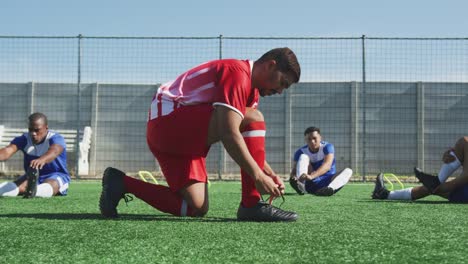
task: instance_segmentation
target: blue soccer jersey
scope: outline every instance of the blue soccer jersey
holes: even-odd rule
[[[26,172],[29,167],[31,161],[38,158],[46,153],[51,145],[57,144],[63,147],[63,152],[55,159],[51,162],[45,165],[39,172],[39,176],[55,173],[59,173],[67,176],[67,181],[71,180],[70,179],[69,174],[66,162],[67,158],[66,153],[66,146],[64,138],[56,132],[49,130],[46,137],[42,143],[34,145],[30,136],[29,133],[25,133],[22,135],[13,139],[10,143],[17,146],[19,150],[23,151],[24,157],[24,163],[23,165]]]
[[[294,157],[294,161],[296,162],[298,161],[301,154],[304,154],[308,156],[310,160],[310,162],[314,171],[318,169],[323,163],[326,155],[334,153],[334,145],[325,141],[321,141],[320,144],[319,150],[315,153],[314,153],[309,149],[308,145],[306,145],[300,148],[295,152]],[[336,170],[335,159],[334,157],[333,160],[331,167],[329,171],[320,177],[327,176],[332,176],[336,174]]]

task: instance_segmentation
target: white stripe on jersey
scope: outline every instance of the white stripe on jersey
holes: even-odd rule
[[[264,130],[254,130],[250,131],[246,131],[241,133],[243,137],[265,137],[266,133],[266,131]]]
[[[202,69],[189,75],[188,75],[186,79],[189,80],[198,76],[209,71],[211,69],[209,68],[206,68]]]
[[[215,88],[215,83],[213,82],[209,82],[211,83],[208,83],[199,87],[193,88],[195,89],[190,92],[186,93],[185,97],[190,97],[194,94],[196,94],[209,89],[214,88]],[[188,101],[183,105],[189,105],[187,104],[194,103],[189,101]]]
[[[240,115],[243,120],[244,118],[244,114],[243,116],[242,112],[230,105],[224,103],[216,102],[212,104],[214,105],[212,106],[218,106],[218,105],[227,107],[234,111]]]

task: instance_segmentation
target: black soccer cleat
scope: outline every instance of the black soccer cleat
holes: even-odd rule
[[[37,188],[37,183],[39,174],[39,170],[38,169],[28,168],[26,175],[27,185],[26,190],[23,196],[23,198],[33,198],[36,196]]]
[[[117,169],[108,166],[104,172],[102,180],[102,190],[99,202],[100,211],[103,216],[107,218],[117,218],[118,216],[117,209],[116,209],[121,199],[124,198],[125,192],[124,179],[125,173]]]
[[[304,192],[299,189],[298,185],[298,181],[295,177],[291,177],[289,180],[290,186],[300,195],[304,195]]]
[[[335,192],[333,188],[326,186],[328,187],[324,187],[316,191],[314,194],[318,196],[332,196]]]
[[[240,221],[244,221],[267,222],[273,222],[286,221],[284,222],[297,221],[298,217],[297,213],[283,210],[279,208],[275,207],[264,201],[259,201],[255,206],[250,208],[246,208],[240,205],[237,213],[237,219]]]
[[[434,192],[434,191],[441,183],[438,177],[436,176],[425,173],[420,169],[418,168],[414,168],[414,172],[417,179],[432,193]]]
[[[374,190],[372,194],[372,199],[379,199],[383,200],[387,199],[390,192],[385,188],[384,183],[383,177],[383,173],[379,173],[376,178]]]

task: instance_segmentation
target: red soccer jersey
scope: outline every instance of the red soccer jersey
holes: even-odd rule
[[[195,67],[182,74],[173,81],[160,86],[152,101],[149,116],[150,120],[170,113],[175,109],[181,106],[208,103],[215,105],[222,105],[230,108],[238,113],[243,117],[245,113],[246,107],[256,108],[258,103],[259,97],[258,90],[251,86],[251,77],[253,62],[246,60],[225,59],[223,60],[213,60]]]

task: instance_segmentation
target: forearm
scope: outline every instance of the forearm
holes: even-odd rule
[[[269,175],[274,175],[275,173],[267,161],[265,159],[264,167],[263,169],[266,174]]]
[[[47,164],[51,162],[57,158],[61,153],[63,150],[64,149],[60,146],[54,144],[49,148],[47,152],[38,159],[39,160],[44,164]]]
[[[311,173],[308,178],[311,180],[321,176],[328,172],[330,169],[332,167],[325,164],[324,164],[321,166],[316,170]]]
[[[11,144],[8,146],[0,149],[0,161],[5,161],[9,159],[17,150],[16,146]]]

